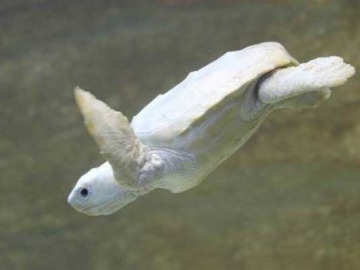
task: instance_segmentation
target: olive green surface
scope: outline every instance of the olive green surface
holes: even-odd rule
[[[73,185],[84,172],[102,162],[97,147],[85,130],[73,97],[73,88],[78,85],[92,92],[118,110],[131,117],[157,95],[166,91],[179,82],[191,71],[199,68],[226,52],[264,41],[280,41],[301,62],[319,56],[338,55],[360,69],[360,2],[356,0],[293,0],[252,1],[158,0],[136,1],[2,0],[0,6],[0,269],[69,270],[129,269],[134,270],[216,270],[220,269],[259,270],[353,270],[360,269],[360,82],[358,75],[334,92],[332,98],[316,109],[300,111],[284,110],[273,113],[254,137],[235,155],[221,166],[204,182],[193,190],[175,195],[167,191],[158,190],[139,199],[113,215],[94,218],[78,213],[67,204],[66,199]]]

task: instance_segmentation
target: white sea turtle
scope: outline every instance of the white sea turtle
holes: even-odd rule
[[[220,164],[241,147],[254,133],[268,114],[275,109],[287,107],[298,108],[313,107],[330,96],[330,88],[343,84],[356,72],[352,66],[343,62],[342,58],[334,56],[316,59],[300,65],[292,58],[281,44],[274,42],[267,42],[247,47],[242,50],[230,52],[197,71],[191,73],[178,85],[166,93],[157,97],[135,116],[130,124],[124,114],[115,111],[89,93],[79,88],[75,90],[76,101],[85,120],[86,127],[99,146],[103,155],[107,161],[98,167],[92,169],[80,178],[68,198],[68,202],[78,211],[91,215],[104,215],[113,213],[138,197],[157,188],[167,189],[175,193],[182,192],[196,186]]]

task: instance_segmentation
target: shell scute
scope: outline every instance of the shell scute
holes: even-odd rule
[[[182,139],[186,134],[188,135],[193,129],[208,119],[223,106],[232,101],[240,98],[245,91],[248,84],[256,80],[266,73],[274,69],[290,65],[296,65],[297,61],[292,58],[281,44],[273,42],[267,42],[247,47],[239,51],[228,52],[221,57],[202,68],[189,74],[182,82],[163,95],[160,95],[143,109],[138,115],[133,118],[132,125],[138,137],[145,143],[151,146],[178,148],[183,144]],[[210,134],[207,136],[216,136],[216,134]]]

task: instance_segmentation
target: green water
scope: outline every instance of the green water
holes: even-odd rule
[[[354,270],[360,268],[360,81],[358,75],[332,94],[332,98],[315,110],[297,111],[286,110],[273,113],[245,147],[219,168],[203,184],[192,190],[176,195],[166,191],[156,191],[140,199],[111,216],[94,218],[79,214],[67,204],[66,197],[79,176],[102,161],[96,146],[86,132],[73,99],[73,87],[79,85],[95,94],[130,117],[134,115],[156,95],[169,89],[187,75],[225,52],[263,41],[274,40],[282,42],[301,62],[318,56],[339,55],[360,69],[360,2],[356,0],[274,1],[202,1],[158,0],[138,1],[2,0],[0,6],[0,269],[87,269],[178,270],[182,269],[309,270]]]

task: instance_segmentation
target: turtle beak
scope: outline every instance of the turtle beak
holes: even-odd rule
[[[78,211],[82,210],[81,209],[81,204],[79,200],[77,198],[75,189],[73,189],[70,193],[67,199],[67,202],[74,208]]]

